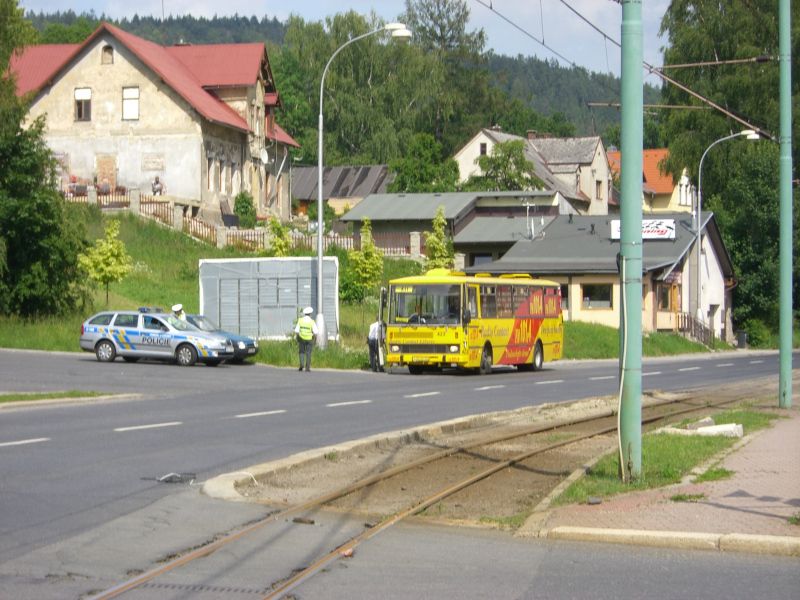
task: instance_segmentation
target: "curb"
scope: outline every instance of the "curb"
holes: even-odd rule
[[[206,481],[201,488],[202,493],[214,498],[232,501],[250,501],[238,493],[237,486],[252,480],[257,480],[270,474],[284,472],[297,467],[324,461],[326,456],[332,453],[343,454],[377,448],[382,448],[422,441],[431,441],[442,435],[468,431],[474,428],[496,424],[501,425],[515,416],[526,413],[546,415],[549,408],[554,406],[563,407],[564,403],[548,403],[532,407],[525,407],[509,411],[498,411],[467,416],[412,428],[382,433],[325,447],[312,449],[272,461],[255,465],[240,471],[222,474]],[[600,415],[612,414],[602,405],[603,397],[576,401],[581,403],[592,402],[598,403],[591,410]]]
[[[695,550],[715,550],[723,552],[741,552],[781,556],[800,557],[800,538],[781,536],[738,534],[693,533],[685,532],[610,529],[562,526],[547,530],[541,530],[538,537],[557,540],[601,542],[667,548]]]

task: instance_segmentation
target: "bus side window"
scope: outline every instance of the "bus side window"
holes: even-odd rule
[[[467,304],[466,308],[470,315],[470,319],[474,319],[478,317],[477,294],[477,288],[474,286],[467,286]]]

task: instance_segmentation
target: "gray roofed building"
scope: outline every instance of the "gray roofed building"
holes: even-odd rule
[[[735,285],[735,272],[713,214],[709,212],[703,213],[701,221],[701,252],[697,251],[697,231],[691,213],[679,212],[658,215],[658,219],[643,219],[643,228],[661,234],[655,240],[644,235],[642,244],[643,331],[698,331],[695,318],[722,339],[732,340],[732,290]],[[472,254],[467,257],[465,271],[470,274],[489,272],[493,274],[524,273],[553,280],[561,284],[565,318],[618,327],[621,302],[621,289],[617,258],[620,247],[618,236],[619,220],[608,216],[570,216],[559,215],[536,230],[532,240],[528,236],[516,242],[498,259],[496,253]],[[485,220],[475,226],[486,232],[485,241],[497,236]],[[470,233],[473,247],[479,247],[480,235],[466,227],[461,231]],[[465,246],[455,243],[456,252],[466,251]]]
[[[489,270],[494,273],[511,273],[556,274],[617,273],[617,254],[620,248],[619,240],[611,239],[611,224],[614,219],[609,217],[571,217],[559,216],[548,223],[533,239],[523,239],[514,244],[502,257],[493,263],[480,265],[480,272]],[[695,243],[696,233],[691,214],[685,213],[659,215],[659,220],[674,220],[675,239],[643,240],[643,272],[662,270],[662,277],[684,259]],[[733,278],[733,266],[729,255],[723,244],[713,213],[703,213],[703,220],[706,233],[709,237],[726,278]],[[466,271],[477,271],[471,267]]]
[[[387,165],[372,165],[370,166],[347,166],[325,167],[323,171],[323,199],[329,203],[338,212],[342,212],[345,206],[355,206],[366,196],[377,193],[384,193],[392,179]],[[292,171],[292,197],[305,203],[318,201],[318,167],[295,167]]]

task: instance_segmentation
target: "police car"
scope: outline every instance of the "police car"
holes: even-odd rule
[[[106,311],[95,314],[82,324],[80,340],[80,346],[83,350],[95,353],[98,361],[111,363],[118,355],[128,362],[135,362],[143,358],[172,361],[181,366],[190,366],[199,361],[209,366],[217,366],[220,362],[234,357],[234,347],[232,341],[224,336],[202,331],[193,325],[170,314],[142,308],[138,311]]]
[[[247,336],[226,331],[221,329],[210,319],[204,315],[188,314],[186,317],[187,321],[203,331],[212,332],[230,339],[233,343],[234,347],[234,356],[229,362],[237,364],[243,363],[246,358],[257,355],[258,349],[258,343],[257,339]]]

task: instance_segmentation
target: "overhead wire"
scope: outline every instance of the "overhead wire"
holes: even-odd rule
[[[751,123],[744,118],[718,104],[665,74],[662,69],[667,67],[658,68],[643,60],[642,65],[649,73],[658,77],[718,111],[749,129],[753,130],[764,138],[776,141],[776,136]],[[546,49],[573,67],[577,67],[578,65],[532,34],[494,8],[491,3],[487,3],[482,0],[473,0],[489,10],[521,32],[541,45]],[[565,0],[558,0],[562,4],[581,20],[617,47],[622,48],[621,43],[616,40],[596,25]],[[757,57],[743,62],[765,62],[764,57]],[[613,0],[620,4],[620,0]]]

